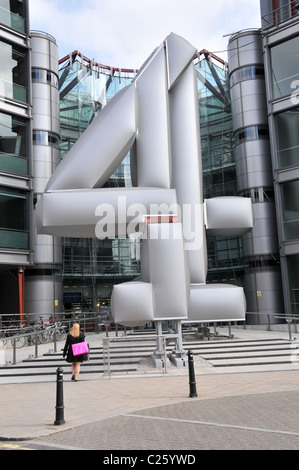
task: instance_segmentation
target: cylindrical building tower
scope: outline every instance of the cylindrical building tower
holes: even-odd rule
[[[238,192],[240,196],[251,197],[253,204],[255,216],[255,222],[253,230],[243,238],[243,255],[246,261],[246,270],[244,280],[244,287],[247,300],[247,311],[258,315],[248,314],[247,323],[263,324],[268,321],[267,314],[283,313],[283,302],[276,219],[274,199],[273,178],[269,138],[263,56],[262,51],[262,38],[259,30],[247,30],[233,35],[230,39],[228,47],[228,54],[233,127],[235,145],[234,150],[235,156]],[[271,323],[276,320],[271,317]]]
[[[59,150],[60,130],[59,107],[58,72],[58,49],[55,39],[48,34],[32,31],[31,36],[32,104],[33,132],[33,178],[34,200],[35,204],[44,190],[49,178],[59,162]],[[25,312],[42,315],[49,315],[62,312],[62,286],[61,267],[62,261],[61,238],[44,235],[38,235],[35,229],[34,240],[34,266],[26,269],[25,284]]]

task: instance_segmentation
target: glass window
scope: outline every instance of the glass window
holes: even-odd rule
[[[261,139],[268,139],[269,137],[269,132],[268,127],[264,126],[249,126],[251,127],[247,127],[240,130],[235,133],[235,144],[237,145],[243,142]]]
[[[290,294],[291,312],[293,314],[299,314],[299,255],[293,255],[287,257],[287,265],[290,290]]]
[[[0,112],[0,170],[18,174],[27,175],[28,171],[27,144],[27,127],[29,122],[24,119],[3,113]]]
[[[28,233],[28,196],[26,192],[21,190],[7,188],[0,185],[0,247],[20,249],[28,249],[29,238]]]
[[[33,82],[38,83],[44,83],[52,85],[57,88],[58,88],[58,77],[52,72],[48,70],[43,69],[33,68],[32,71],[32,78]]]
[[[273,98],[277,98],[289,95],[293,92],[296,87],[296,82],[299,78],[299,36],[298,36],[275,46],[270,49],[271,64],[272,70],[272,88]]]
[[[24,8],[24,4],[22,0],[0,0],[0,22],[4,24],[21,32],[25,32]]]
[[[294,180],[281,184],[281,197],[283,217],[284,235],[284,239],[287,240],[299,239],[299,201],[298,197],[299,191],[299,180]]]
[[[264,80],[264,67],[260,65],[253,65],[249,66],[243,67],[235,71],[231,74],[230,80],[231,86],[232,86],[242,81],[254,79],[259,79],[263,78]]]
[[[0,45],[0,61],[1,65],[0,70],[0,95],[23,102],[27,102],[27,91],[26,68],[27,63],[26,58],[27,53],[17,46],[9,44],[1,40]]]
[[[275,115],[276,140],[277,150],[277,162],[278,168],[282,168],[299,164],[299,108],[297,107]]]
[[[37,131],[33,131],[33,143],[37,145],[48,145],[57,148],[59,147],[59,143],[60,139],[59,136],[53,133],[45,131],[35,130]]]

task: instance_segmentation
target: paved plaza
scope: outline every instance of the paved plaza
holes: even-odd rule
[[[171,451],[188,450],[192,451],[205,450],[299,450],[299,368],[295,363],[291,369],[280,367],[265,371],[261,366],[247,371],[242,368],[233,372],[196,367],[196,381],[197,397],[189,398],[189,378],[187,370],[176,371],[170,370],[165,374],[119,375],[108,377],[85,378],[83,373],[78,383],[71,382],[69,377],[65,377],[63,387],[65,424],[55,426],[56,380],[0,384],[0,448],[12,442],[23,442],[23,447],[43,445],[56,449],[99,450],[154,450]],[[283,336],[287,338],[287,334],[242,330],[240,334],[252,337]]]

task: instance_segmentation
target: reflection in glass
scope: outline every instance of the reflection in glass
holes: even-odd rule
[[[287,262],[290,291],[291,314],[299,314],[299,255],[294,255],[286,258]]]
[[[28,235],[28,197],[26,192],[18,189],[11,189],[0,185],[0,247],[26,249],[28,249],[29,238]]]
[[[12,28],[24,33],[25,31],[24,6],[24,2],[20,0],[0,0],[0,22]]]
[[[299,128],[299,108],[294,108],[275,115],[275,120],[277,144],[277,153],[278,167],[282,168],[294,165],[298,165],[299,161],[299,134],[298,130]]]
[[[1,64],[0,71],[0,95],[12,99],[23,102],[27,102],[27,95],[26,64],[26,53],[19,47],[7,43],[1,40],[0,45],[0,60]]]
[[[27,129],[28,121],[21,118],[3,113],[0,113],[0,170],[24,175],[28,174],[28,159],[26,155],[27,143]]]
[[[33,143],[36,145],[48,145],[54,147],[54,148],[58,148],[59,144],[59,136],[53,133],[46,131],[37,130],[33,131]]]
[[[295,80],[299,80],[299,36],[277,45],[271,48],[270,51],[272,71],[272,91],[274,99],[280,97],[290,95],[296,86]]]
[[[231,74],[230,81],[231,86],[232,86],[242,81],[254,79],[264,79],[264,67],[260,65],[249,65],[251,66],[246,66],[239,69],[238,69]]]
[[[55,74],[51,71],[43,69],[36,68],[32,68],[32,81],[35,83],[41,83],[53,85],[54,87],[58,88],[58,78],[56,74]]]
[[[298,196],[299,190],[299,180],[295,180],[281,184],[281,196],[283,217],[284,233],[284,240],[290,240],[299,239],[299,200]]]

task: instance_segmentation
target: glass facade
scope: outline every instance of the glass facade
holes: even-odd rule
[[[28,249],[29,239],[28,214],[28,193],[18,189],[12,189],[4,186],[0,186],[0,248]]]
[[[246,127],[238,131],[236,131],[235,136],[234,135],[236,145],[245,142],[252,141],[260,139],[264,139],[269,140],[269,131],[268,126],[258,125],[254,126],[252,126]]]
[[[270,55],[272,76],[272,97],[274,99],[289,95],[294,89],[299,82],[299,35],[286,41],[272,47],[270,51]]]
[[[0,43],[0,60],[1,64],[0,73],[0,95],[23,103],[27,103],[27,92],[28,88],[27,73],[27,56],[28,52],[17,46],[1,40]]]
[[[28,14],[29,0],[0,0],[0,27],[1,31],[0,46],[0,180],[0,259],[1,271],[0,294],[1,298],[0,313],[19,313],[23,305],[23,299],[19,299],[18,284],[18,270],[20,266],[25,267],[32,263],[33,240],[32,231],[32,174],[32,145],[31,128],[32,116],[31,83],[29,74],[30,60],[30,46]]]
[[[298,133],[299,125],[299,108],[296,107],[274,115],[276,136],[277,156],[277,165],[279,169],[290,167],[299,164],[299,131]]]
[[[200,122],[204,199],[220,196],[237,196],[236,171],[234,156],[234,142],[227,69],[225,64],[205,57],[196,64],[198,79],[198,87]],[[207,282],[226,282],[243,286],[244,263],[242,257],[242,245],[240,237],[223,237],[207,236],[208,268]]]
[[[272,23],[263,22],[263,36],[265,37],[266,75],[268,81],[269,97],[269,118],[273,150],[272,159],[275,181],[276,208],[278,221],[282,276],[284,289],[285,309],[286,314],[299,314],[299,308],[299,205],[298,201],[299,181],[298,177],[299,161],[299,139],[298,135],[299,121],[298,117],[299,57],[299,41],[298,28],[299,24],[298,1],[281,0],[278,4],[278,10],[273,7],[274,2],[270,2],[267,9],[265,3],[261,0],[261,10],[268,18],[272,18]],[[267,29],[274,24],[278,25],[274,32]]]
[[[279,25],[279,24],[292,18],[298,15],[298,0],[261,0],[261,7],[262,25],[265,29],[270,27]]]
[[[281,195],[282,212],[284,233],[284,240],[299,240],[299,200],[298,196],[299,186],[299,180],[294,180],[283,183],[280,185]]]
[[[140,263],[138,257],[132,255],[132,247],[129,239],[106,239],[64,238],[62,246],[63,252],[64,306],[65,311],[97,311],[103,313],[109,311],[111,293],[114,284],[135,279],[140,274]],[[135,75],[134,71],[124,72],[110,68],[106,68],[78,55],[74,56],[61,63],[59,77],[61,138],[60,149],[62,159],[95,117],[118,91],[132,82]],[[127,155],[122,163],[105,184],[108,187],[131,186],[130,173],[130,155]]]
[[[210,62],[206,59],[202,59],[196,66],[198,77],[199,109],[200,118],[202,157],[203,172],[204,198],[227,195],[236,195],[236,177],[233,150],[232,120],[230,107],[229,90],[227,84],[227,72],[224,67]],[[215,79],[215,74],[217,77],[217,82]]]
[[[36,145],[47,145],[55,147],[53,148],[57,148],[59,147],[60,137],[54,133],[48,131],[38,130],[34,130],[33,133],[33,143]]]
[[[61,146],[61,158],[63,158],[94,118],[114,95],[122,88],[128,85],[132,80],[134,76],[133,71],[127,75],[116,74],[112,69],[107,70],[99,66],[95,65],[91,66],[89,62],[84,61],[80,56],[78,60],[71,60],[61,64],[59,76],[60,104]]]
[[[263,78],[264,78],[264,67],[259,65],[252,65],[248,66],[242,67],[241,68],[233,72],[230,77],[230,85],[231,87],[236,84],[240,82],[252,79]]]
[[[33,83],[43,83],[52,85],[58,88],[58,78],[56,74],[48,70],[36,68],[32,68],[32,79]]]
[[[291,310],[292,314],[299,314],[299,272],[298,268],[299,264],[299,254],[297,254],[287,258],[287,267],[289,283],[290,299]]]
[[[7,26],[12,28],[20,32],[25,33],[25,17],[24,4],[23,0],[0,0],[0,22]]]
[[[111,292],[114,284],[121,282],[125,279],[133,279],[139,275],[140,271],[140,267],[139,260],[131,257],[131,248],[129,239],[115,240],[106,239],[102,240],[95,239],[73,238],[63,238],[63,267],[64,289],[64,304],[65,310],[91,311],[101,311],[110,305]]]
[[[0,112],[0,171],[9,172],[22,175],[28,175],[28,129],[29,121],[19,117],[5,113]]]

